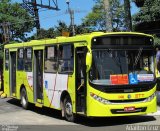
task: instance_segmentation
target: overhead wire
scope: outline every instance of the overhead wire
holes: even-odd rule
[[[19,24],[27,23],[28,22],[32,22],[33,21],[33,22],[37,20],[39,20],[35,18],[34,20],[27,20],[22,22],[17,22],[13,23],[15,22],[11,23],[11,25],[14,25],[18,23]],[[43,20],[50,19],[54,17],[65,15],[66,14],[57,14],[53,16],[50,16],[42,18],[40,19]]]
[[[61,16],[65,15],[66,14],[68,13],[66,11],[62,11],[64,12],[60,13],[50,16],[42,18],[41,17],[41,21],[48,19],[50,19],[54,17]],[[37,20],[39,20],[35,18],[34,20],[28,20],[21,22],[17,22],[13,23],[15,22],[9,24],[14,25],[18,23],[19,24],[21,24],[29,22],[33,22]],[[47,11],[47,10],[43,10],[39,12],[46,11]],[[82,13],[80,11],[77,13]],[[84,12],[84,11],[83,10],[83,12]]]

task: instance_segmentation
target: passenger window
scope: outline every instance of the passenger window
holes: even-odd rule
[[[24,70],[24,49],[20,48],[22,49],[18,49],[18,53],[17,66],[17,70]]]
[[[32,48],[26,48],[25,51],[25,71],[27,72],[31,72],[32,70]]]
[[[5,51],[5,70],[8,70],[9,68],[9,50],[7,48]]]
[[[74,49],[73,45],[69,44],[65,45],[60,45],[59,48],[59,58],[58,62],[59,60],[59,65],[58,72],[60,73],[69,74],[73,73],[74,67]]]
[[[57,71],[57,46],[48,46],[50,47],[46,47],[45,50],[45,70],[44,68],[45,72],[50,73],[56,73]]]

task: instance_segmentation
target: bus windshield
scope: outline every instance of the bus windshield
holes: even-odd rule
[[[136,49],[113,49],[109,48],[111,49],[93,49],[92,52],[93,57],[91,70],[90,73],[90,82],[94,84],[103,85],[113,85],[132,84],[136,84],[141,83],[150,82],[154,81],[155,78],[154,73],[154,59],[152,50],[147,50],[142,48]]]

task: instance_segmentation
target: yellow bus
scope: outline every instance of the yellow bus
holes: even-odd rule
[[[9,44],[5,45],[4,50],[5,54],[4,55],[4,91],[8,97],[10,96],[20,100],[23,108],[27,109],[30,103],[32,103],[36,106],[53,108],[61,111],[63,117],[64,117],[69,121],[74,121],[77,113],[88,117],[105,117],[120,116],[143,115],[149,113],[153,113],[157,111],[156,96],[156,84],[154,55],[153,44],[153,37],[142,33],[126,32],[113,32],[109,33],[95,32],[94,33],[79,35],[71,37],[58,37],[54,39],[38,40],[22,43]]]

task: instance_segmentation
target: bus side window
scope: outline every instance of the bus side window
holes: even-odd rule
[[[21,48],[19,49],[18,50],[18,54],[17,54],[18,56],[17,59],[18,57],[17,62],[17,70],[23,70],[24,68],[24,50],[25,49]]]
[[[24,62],[25,66],[25,71],[30,72],[32,71],[32,48],[26,48],[25,51],[25,64]]]
[[[8,70],[9,68],[9,50],[7,48],[5,51],[5,70]]]
[[[74,61],[74,48],[72,44],[68,44],[64,45],[60,45],[59,48],[59,60],[58,58],[59,65],[58,72],[61,73],[67,74],[69,73],[73,73]]]
[[[45,70],[44,68],[45,72],[52,73],[56,73],[57,71],[57,46],[53,45],[55,46],[49,46],[45,48]]]

